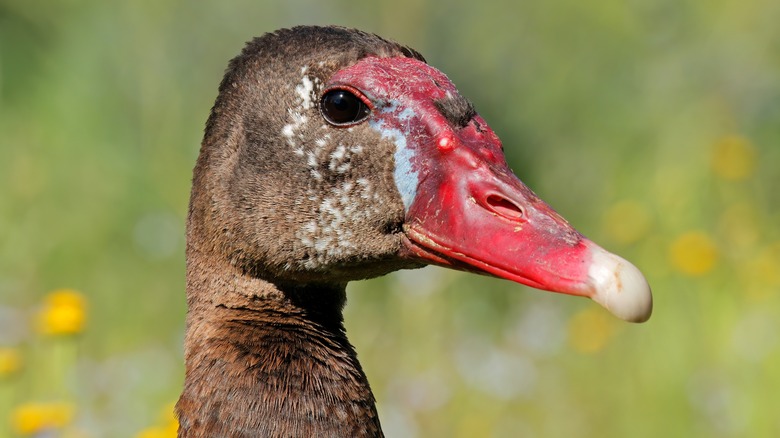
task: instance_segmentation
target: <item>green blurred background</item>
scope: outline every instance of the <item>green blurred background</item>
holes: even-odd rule
[[[414,47],[455,82],[503,140],[511,167],[530,187],[593,240],[635,262],[645,272],[655,292],[655,314],[646,325],[620,322],[587,300],[537,292],[509,282],[434,268],[404,272],[350,285],[346,324],[379,402],[380,415],[388,437],[453,437],[780,437],[780,90],[780,2],[773,0],[547,1],[341,1],[233,2],[72,0],[43,2],[0,0],[0,346],[19,352],[21,366],[0,381],[0,435],[9,433],[7,414],[22,403],[65,396],[76,408],[61,436],[130,437],[158,421],[160,410],[177,398],[182,379],[182,346],[184,312],[184,228],[190,179],[203,128],[225,65],[252,36],[298,24],[340,24],[372,31]],[[37,333],[31,321],[48,291],[65,287],[81,291],[88,304],[88,322],[76,342],[77,356],[64,359],[55,342]],[[40,377],[59,365],[66,368],[61,379]]]

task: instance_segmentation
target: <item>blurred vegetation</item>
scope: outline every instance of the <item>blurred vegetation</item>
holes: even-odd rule
[[[378,398],[381,417],[388,436],[542,437],[780,437],[780,229],[780,3],[775,0],[545,1],[441,2],[402,0],[387,3],[342,1],[226,2],[61,0],[48,3],[0,0],[0,436],[39,436],[45,428],[67,437],[171,436],[170,402],[176,400],[182,379],[181,348],[185,307],[183,235],[190,176],[205,121],[226,63],[254,35],[297,24],[340,24],[369,30],[414,46],[454,81],[502,138],[512,167],[525,182],[593,240],[635,262],[647,275],[655,291],[655,315],[643,326],[619,322],[589,301],[538,292],[507,282],[429,267],[351,285],[345,322]]]

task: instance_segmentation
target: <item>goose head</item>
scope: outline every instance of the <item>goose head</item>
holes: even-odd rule
[[[516,177],[505,162],[502,142],[448,78],[415,51],[367,33],[336,27],[300,27],[273,33],[252,41],[230,64],[206,128],[206,134],[195,171],[188,232],[188,256],[191,264],[208,259],[224,260],[244,274],[278,284],[345,284],[349,281],[378,276],[394,270],[432,264],[504,278],[544,290],[590,297],[624,320],[640,322],[651,316],[652,300],[649,285],[634,264],[608,252],[584,237]]]

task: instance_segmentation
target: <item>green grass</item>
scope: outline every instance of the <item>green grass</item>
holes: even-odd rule
[[[587,236],[636,263],[647,274],[655,293],[655,315],[641,327],[609,319],[589,301],[541,293],[504,281],[429,268],[350,285],[346,324],[377,396],[385,429],[393,436],[451,436],[650,437],[767,437],[780,435],[776,411],[780,381],[780,228],[780,26],[780,3],[770,0],[728,1],[469,2],[458,0],[440,4],[407,0],[365,4],[345,1],[239,2],[223,3],[62,1],[43,7],[34,2],[0,0],[0,346],[20,348],[25,363],[21,372],[0,381],[0,407],[56,398],[61,388],[46,388],[36,373],[52,352],[27,323],[47,292],[62,287],[78,288],[89,300],[89,324],[78,340],[78,360],[63,383],[77,410],[68,436],[131,436],[156,422],[163,406],[176,399],[182,378],[181,352],[184,312],[184,227],[190,178],[204,123],[226,63],[253,36],[294,24],[342,24],[376,32],[415,47],[454,81],[503,140],[511,166],[522,179]]]

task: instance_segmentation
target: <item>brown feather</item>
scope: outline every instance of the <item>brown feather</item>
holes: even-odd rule
[[[329,157],[337,145],[358,144],[372,151],[352,157],[348,173],[330,172],[327,165],[313,169],[305,165],[322,125],[316,104],[300,110],[311,124],[298,126],[299,152],[294,153],[281,131],[291,121],[288,109],[297,106],[302,98],[295,88],[303,71],[314,78],[314,97],[330,75],[366,56],[403,56],[423,59],[416,51],[367,33],[337,27],[298,27],[255,38],[230,62],[210,116],[194,173],[187,230],[187,295],[188,309],[185,348],[186,371],[184,389],[176,408],[180,422],[179,437],[382,437],[373,395],[352,346],[347,341],[341,317],[347,281],[377,276],[401,268],[418,266],[399,258],[403,206],[393,182],[393,144],[368,129],[333,130],[332,141],[317,152]],[[362,174],[375,190],[370,200],[356,199],[354,207],[368,213],[348,220],[350,241],[355,250],[331,251],[301,244],[300,230],[323,219],[322,198]],[[312,171],[320,172],[321,181],[312,182]]]

